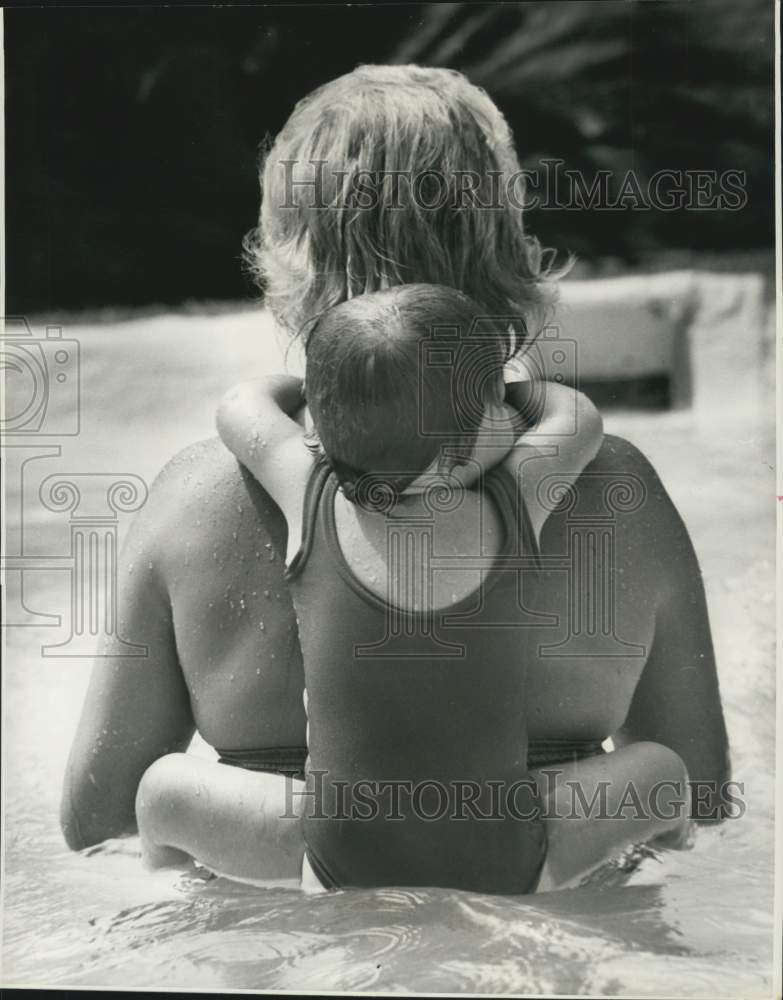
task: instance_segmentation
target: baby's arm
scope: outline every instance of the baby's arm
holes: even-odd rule
[[[559,487],[573,485],[589,463],[596,457],[603,438],[603,421],[596,407],[584,394],[560,384],[551,382],[519,382],[507,386],[507,401],[522,415],[533,414],[539,418],[534,426],[521,435],[506,459],[507,466],[516,477],[537,539],[551,510],[551,503],[541,503],[539,487],[545,476],[555,476]]]
[[[217,430],[223,442],[269,493],[285,516],[289,527],[287,562],[298,549],[305,482],[312,466],[312,459],[303,442],[304,430],[293,417],[303,404],[301,380],[291,376],[277,374],[243,383],[228,391],[219,404],[217,415]]]
[[[222,398],[217,411],[217,428],[223,442],[246,467],[268,488],[265,478],[269,477],[270,455],[292,438],[301,438],[303,431],[292,416],[303,404],[301,380],[289,375],[276,374],[241,383],[228,391]]]

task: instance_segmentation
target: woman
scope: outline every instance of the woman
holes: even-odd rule
[[[300,773],[304,762],[303,673],[292,605],[282,576],[286,525],[271,500],[218,442],[207,442],[183,451],[160,474],[125,546],[119,612],[126,639],[149,647],[146,660],[97,659],[67,770],[61,815],[67,841],[75,849],[135,829],[134,800],[144,771],[147,803],[166,782],[164,755],[185,749],[195,729],[236,768],[226,768],[226,780],[259,803],[257,824],[237,827],[238,849],[245,848],[247,871],[257,877],[297,877],[304,851],[290,787],[279,775]],[[555,278],[537,242],[523,233],[519,166],[506,123],[487,96],[454,71],[413,67],[363,67],[315,92],[298,105],[264,164],[262,221],[248,253],[266,285],[266,300],[280,325],[292,334],[325,309],[357,294],[412,281],[457,287],[479,301],[489,314],[525,323],[519,339],[529,345],[553,300]],[[576,777],[585,799],[608,787],[608,813],[617,812],[628,779],[642,798],[661,780],[713,782],[716,788],[728,778],[727,745],[701,577],[686,530],[652,468],[635,448],[619,439],[607,438],[596,459],[576,484],[574,508],[553,513],[540,540],[545,569],[519,653],[527,658],[531,765],[566,761],[548,796],[568,809],[573,796],[565,780]],[[578,817],[549,829],[550,861],[539,888],[561,884],[627,843],[681,830],[681,823],[659,816],[619,816],[609,823]],[[610,509],[614,550],[606,574],[569,589],[569,560],[580,544],[590,545],[591,518],[606,518],[606,489],[615,483],[632,484],[640,502]],[[580,600],[595,603],[610,594],[613,644],[602,629],[572,635]],[[163,828],[157,842],[209,860],[208,843],[171,844]],[[619,750],[601,755],[600,743],[611,735]],[[178,805],[186,810],[190,788]]]

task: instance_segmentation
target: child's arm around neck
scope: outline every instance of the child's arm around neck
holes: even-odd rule
[[[521,435],[505,459],[506,466],[515,478],[528,511],[537,541],[552,509],[540,487],[545,477],[554,476],[559,487],[572,487],[589,463],[596,457],[603,439],[603,420],[595,405],[583,394],[564,385],[552,382],[520,382],[507,387],[507,399],[516,410],[529,413],[532,392],[538,396],[538,419],[532,427]]]
[[[285,516],[288,526],[288,541],[286,564],[290,562],[300,546],[304,493],[306,484],[312,465],[312,457],[304,444],[304,429],[292,417],[304,404],[301,380],[290,375],[276,374],[239,384],[226,393],[219,404],[216,421],[218,432],[224,444],[264,487]]]

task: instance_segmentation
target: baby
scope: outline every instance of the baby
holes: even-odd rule
[[[304,402],[299,380],[283,375],[244,384],[224,398],[217,417],[220,436],[276,502],[288,522],[287,575],[298,617],[307,692],[309,753],[302,819],[306,850],[305,881],[328,887],[397,885],[446,887],[498,893],[533,892],[547,849],[535,785],[527,772],[525,665],[514,652],[526,617],[519,590],[536,584],[538,538],[549,511],[537,495],[544,475],[573,482],[597,453],[603,432],[600,417],[585,396],[556,384],[504,384],[503,371],[517,345],[506,320],[486,321],[478,304],[450,287],[404,285],[349,300],[327,311],[312,323],[306,345],[306,399],[312,426],[307,432],[294,418]],[[212,839],[225,838],[221,871],[231,873],[231,823],[220,824],[221,765],[205,764],[205,816]]]

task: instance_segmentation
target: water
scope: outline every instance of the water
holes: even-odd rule
[[[340,990],[665,995],[704,997],[767,996],[771,994],[774,759],[774,485],[772,436],[752,413],[731,421],[705,421],[686,414],[614,415],[606,428],[634,439],[656,465],[692,532],[707,586],[736,779],[745,783],[745,816],[714,829],[700,828],[686,851],[636,851],[607,865],[576,888],[534,897],[502,898],[439,890],[343,892],[310,898],[287,888],[257,889],[197,871],[142,873],[137,839],[114,841],[76,855],[65,850],[57,822],[59,788],[89,669],[87,660],[42,658],[39,646],[62,637],[58,629],[8,629],[4,695],[5,845],[3,980],[7,985],[152,986],[191,989]],[[185,320],[161,339],[152,321],[82,331],[82,435],[40,471],[102,471],[123,468],[149,479],[174,449],[210,432],[211,410],[220,388],[247,374],[251,349],[232,341],[220,366],[203,361],[216,341],[195,320]],[[27,550],[49,554],[68,550],[67,519],[30,504]],[[67,606],[67,573],[60,571],[29,572],[25,596],[29,607],[63,615]],[[170,350],[173,365],[146,366],[138,329],[158,355]]]

